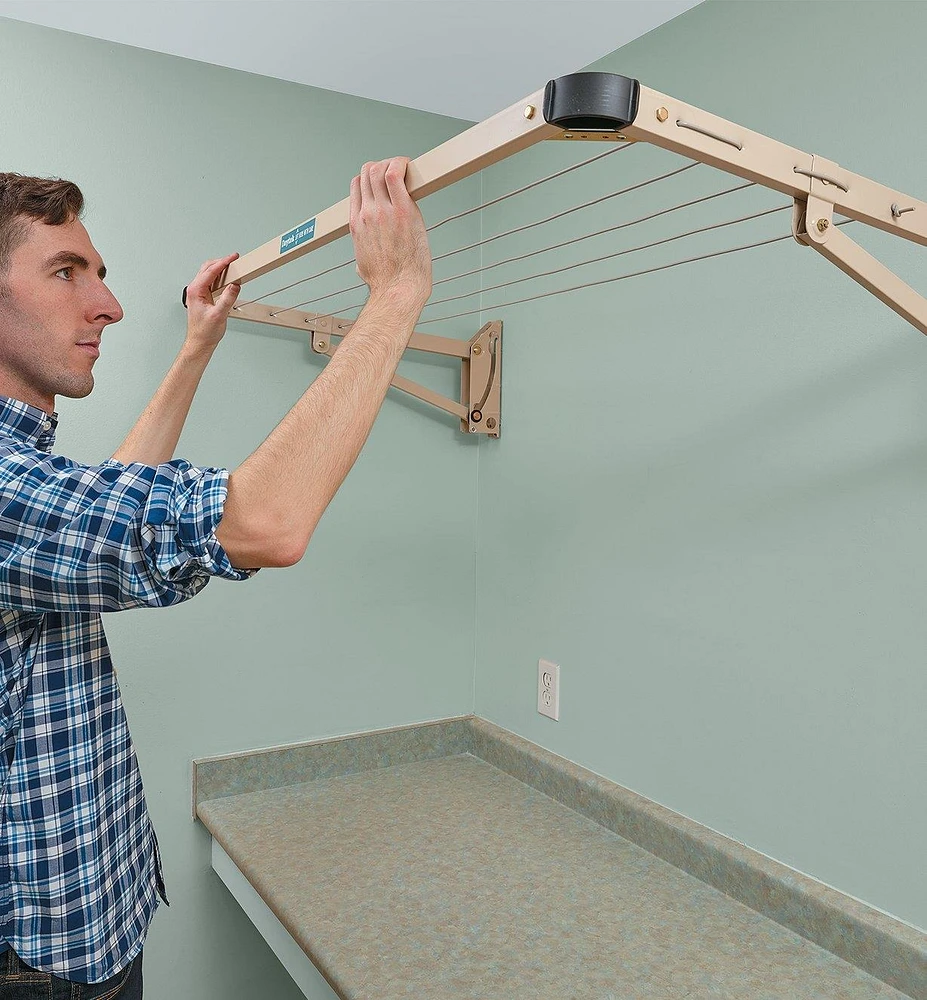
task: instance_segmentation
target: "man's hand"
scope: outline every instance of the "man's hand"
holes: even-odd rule
[[[226,286],[215,304],[210,289],[223,270],[240,255],[234,254],[224,258],[205,262],[186,290],[186,301],[188,312],[188,329],[187,338],[172,367],[138,421],[113,457],[119,462],[155,465],[171,461],[196,390],[214,349],[224,335],[229,312],[240,290],[239,284]]]
[[[215,347],[225,334],[228,316],[242,287],[236,283],[225,286],[215,303],[211,291],[212,285],[229,264],[238,258],[239,254],[235,253],[224,258],[208,261],[203,264],[196,276],[187,287],[186,300],[188,315],[187,344],[198,347]]]
[[[350,229],[354,242],[358,274],[369,287],[371,299],[392,294],[408,299],[420,311],[430,295],[432,286],[431,258],[425,226],[419,209],[406,188],[405,175],[410,160],[406,157],[397,157],[364,165],[359,176],[352,179],[350,197]]]

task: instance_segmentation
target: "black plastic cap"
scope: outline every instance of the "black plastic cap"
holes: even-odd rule
[[[182,297],[182,303],[185,309],[187,306],[187,286],[185,286],[183,290]]]
[[[549,81],[545,89],[543,113],[547,122],[567,130],[618,131],[634,122],[638,109],[640,84],[638,80],[610,73],[585,72],[568,75]]]

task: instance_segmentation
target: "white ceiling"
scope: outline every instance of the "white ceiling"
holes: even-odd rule
[[[542,86],[550,78],[575,71],[696,5],[701,0],[0,0],[0,15],[16,19],[318,87],[474,121],[484,119]]]

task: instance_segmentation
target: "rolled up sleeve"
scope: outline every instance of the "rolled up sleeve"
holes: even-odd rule
[[[108,460],[94,467],[25,447],[0,449],[0,606],[28,611],[97,612],[175,605],[197,594],[214,576],[237,581],[251,578],[258,570],[234,568],[215,535],[228,493],[228,469],[197,467],[180,458],[157,466]]]

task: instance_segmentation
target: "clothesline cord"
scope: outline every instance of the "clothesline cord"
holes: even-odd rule
[[[700,161],[692,161],[684,166],[638,183],[590,200],[542,219],[505,231],[434,257],[435,263],[454,255],[484,246],[509,236],[524,232],[563,218],[578,211],[598,205],[615,198],[622,196],[676,176],[701,165]],[[303,301],[270,314],[275,317],[289,311],[312,305],[330,298],[366,287],[365,283],[361,282],[327,294]]]
[[[419,321],[417,327],[456,318],[473,315],[488,311],[493,311],[545,298],[612,283],[666,270],[683,265],[742,251],[769,245],[794,238],[788,234],[762,241],[688,258],[663,265],[653,267],[610,278],[590,282],[507,302],[493,304],[455,314]],[[845,220],[835,224],[842,227],[856,220]]]
[[[428,232],[432,232],[446,224],[466,217],[474,213],[501,203],[511,198],[598,161],[610,155],[628,150],[633,144],[614,147],[537,180],[520,188],[502,195],[488,202],[474,206],[463,212],[447,217],[428,227]],[[256,303],[302,284],[324,276],[351,264],[356,260],[352,257],[317,273],[300,279],[280,288],[270,291],[238,305],[237,308]]]

